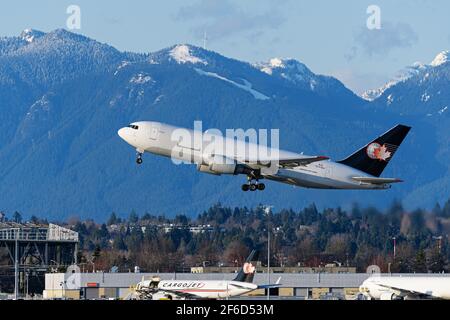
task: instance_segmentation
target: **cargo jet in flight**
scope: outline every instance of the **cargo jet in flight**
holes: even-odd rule
[[[242,174],[247,176],[247,183],[241,186],[243,191],[265,190],[265,185],[259,181],[265,179],[306,188],[324,189],[369,190],[389,189],[393,183],[398,183],[403,181],[396,178],[384,178],[380,177],[382,173],[407,135],[411,128],[404,125],[398,125],[366,145],[344,160],[334,162],[323,156],[310,156],[267,147],[242,140],[238,140],[193,130],[180,128],[158,122],[143,121],[133,123],[119,130],[118,135],[137,150],[137,163],[142,165],[142,157],[145,152],[168,157],[197,165],[198,171],[215,175],[238,175]],[[234,144],[234,148],[222,148],[229,144]],[[192,137],[188,139],[178,136],[181,131],[183,137]],[[196,141],[202,141],[200,146]]]

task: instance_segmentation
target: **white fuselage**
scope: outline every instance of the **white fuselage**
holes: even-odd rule
[[[417,297],[419,296],[443,299],[450,299],[450,277],[446,276],[376,276],[368,279],[360,286],[360,292],[368,298],[380,300],[390,300],[394,297]]]
[[[279,159],[293,159],[306,156],[296,153],[267,147],[244,141],[237,140],[206,133],[176,127],[156,122],[146,122],[133,122],[134,128],[126,127],[119,130],[118,135],[140,153],[147,152],[194,164],[200,165],[210,162],[212,157],[222,156],[228,159],[252,159],[259,160],[264,153],[264,159],[270,159],[275,161]],[[321,161],[290,168],[277,168],[261,166],[261,171],[264,178],[306,188],[329,189],[386,189],[391,187],[387,184],[375,184],[356,181],[351,177],[371,177],[370,175],[342,164],[331,161]],[[177,130],[183,130],[194,138],[188,141],[181,139],[177,141],[173,139],[173,133]],[[224,148],[224,146],[235,143],[236,148]],[[202,141],[201,146],[195,141]]]
[[[177,280],[167,280],[158,282],[154,297],[170,297],[173,299],[180,299],[187,295],[195,296],[195,298],[202,299],[220,299],[233,297],[248,293],[258,288],[257,284],[234,281],[221,281],[209,280],[199,281]],[[139,282],[137,288],[140,289],[148,287],[152,284],[151,280]],[[178,297],[177,293],[181,294]]]

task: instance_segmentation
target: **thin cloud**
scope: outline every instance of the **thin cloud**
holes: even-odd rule
[[[350,51],[346,56],[347,61],[355,58],[359,52],[363,52],[364,54],[369,56],[384,55],[388,55],[392,50],[402,48],[407,48],[411,47],[417,43],[419,39],[418,35],[409,24],[403,23],[399,23],[395,24],[390,22],[383,22],[381,30],[370,30],[367,28],[362,28],[354,35],[355,46],[352,47]]]
[[[212,0],[200,0],[194,4],[182,7],[177,14],[176,19],[194,22],[191,31],[196,37],[201,38],[206,30],[210,41],[215,41],[226,38],[231,38],[232,36],[241,35],[247,38],[258,34],[257,39],[266,30],[276,29],[282,25],[285,20],[278,8],[279,4],[274,1],[270,1],[270,8],[264,12],[255,14],[243,10],[236,4],[229,0],[216,1]]]
[[[121,20],[117,18],[111,17],[110,18],[106,18],[105,21],[108,24],[113,25],[117,25],[121,24]]]
[[[178,13],[177,18],[187,20],[197,18],[211,17],[215,18],[236,14],[237,10],[229,0],[220,1],[202,0],[194,4],[182,7]]]

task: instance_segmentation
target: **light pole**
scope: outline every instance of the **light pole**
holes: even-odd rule
[[[91,265],[92,263],[93,269],[92,273],[95,273],[96,271],[95,267],[95,263],[93,259],[90,261],[89,262]]]
[[[15,247],[15,261],[14,265],[15,271],[15,284],[14,295],[14,299],[17,300],[19,295],[19,259],[18,255],[19,255],[18,251],[19,249],[18,238],[18,234],[16,234]]]
[[[29,269],[28,269],[25,274],[26,280],[25,295],[25,299],[29,298],[28,297],[29,280]]]
[[[393,239],[393,259],[395,262],[396,254],[396,237],[391,238]]]
[[[273,207],[274,206],[265,206],[264,210],[267,215],[267,236],[268,240],[267,253],[267,279],[269,285],[270,283],[270,214]],[[267,291],[267,300],[270,300],[270,288],[268,288]]]
[[[63,282],[60,282],[61,289],[62,299],[65,300],[66,300],[65,293],[65,289],[66,281],[61,281]]]

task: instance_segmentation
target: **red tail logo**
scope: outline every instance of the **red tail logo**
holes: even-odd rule
[[[243,270],[245,274],[253,274],[255,271],[255,267],[250,263],[246,262],[243,267]]]
[[[385,145],[381,145],[378,143],[372,143],[367,147],[366,151],[369,158],[376,160],[384,161],[388,161],[389,158],[391,158],[392,154]]]

